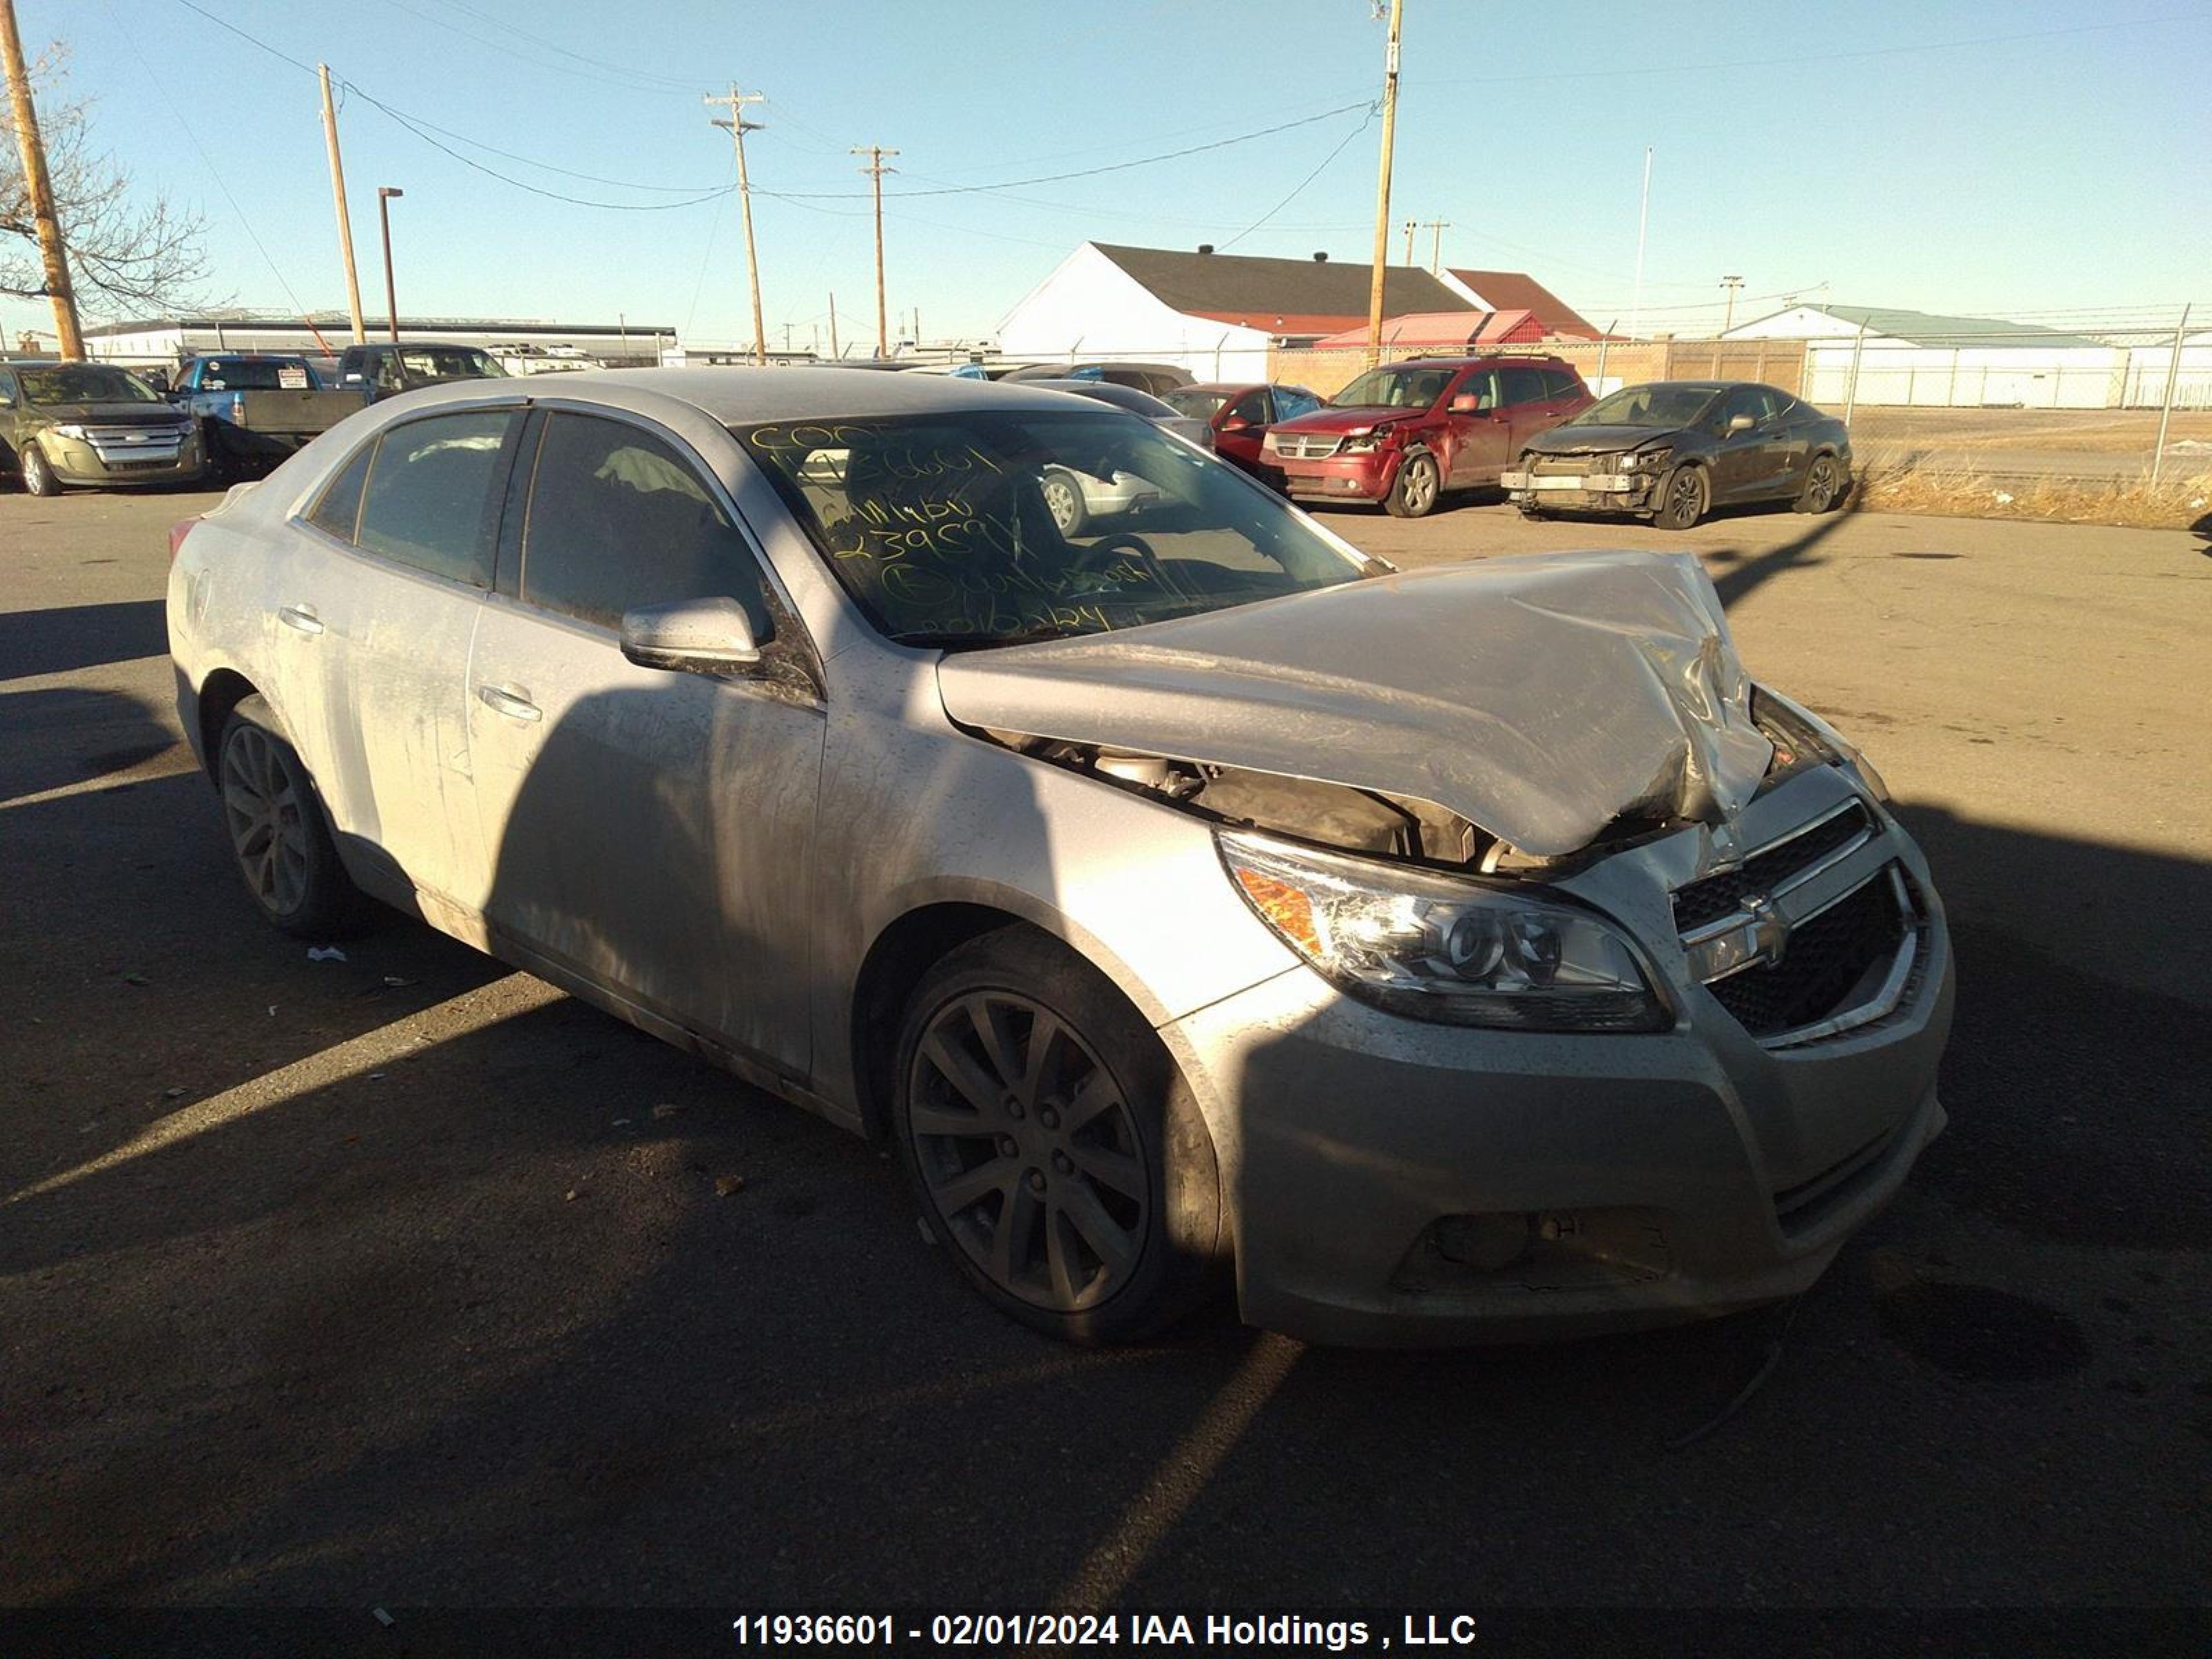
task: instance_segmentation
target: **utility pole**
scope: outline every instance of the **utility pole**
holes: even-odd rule
[[[1375,366],[1381,356],[1389,221],[1399,72],[1403,0],[1390,0],[1378,186],[1366,358],[1368,367]]]
[[[1410,218],[1403,222],[1402,228],[1405,237],[1405,250],[1402,263],[1410,266],[1413,257],[1413,237],[1419,223]]]
[[[838,343],[836,311],[834,291],[830,291],[829,295],[829,330],[830,355],[833,361],[842,361],[842,354]]]
[[[82,359],[85,354],[67,256],[52,194],[45,150],[37,122],[13,0],[0,0],[0,47],[10,95],[12,116],[42,263],[45,290],[51,301],[57,326],[59,354],[65,359]]]
[[[885,295],[881,178],[884,173],[896,170],[883,166],[883,156],[898,155],[900,151],[878,145],[852,146],[851,154],[869,155],[870,164],[859,169],[872,178],[874,215],[877,304],[878,331],[878,359],[888,357],[888,331]]]
[[[1441,233],[1443,229],[1451,228],[1451,222],[1437,221],[1425,222],[1432,233],[1431,275],[1438,274],[1440,268]]]
[[[330,73],[326,64],[318,64],[322,114],[349,302],[353,343],[365,343],[366,333],[343,175]]]
[[[726,96],[702,96],[703,105],[728,106],[729,118],[710,118],[712,125],[728,129],[732,133],[737,161],[754,335],[754,362],[764,366],[767,358],[764,325],[743,137],[746,131],[763,130],[763,124],[747,120],[742,113],[744,104],[765,102],[764,94],[741,94],[732,82]]]
[[[1744,279],[1740,276],[1725,276],[1720,283],[1726,293],[1726,308],[1723,332],[1724,336],[1732,325],[1733,310],[1736,292],[1744,285]]]
[[[392,343],[398,343],[400,337],[396,301],[396,291],[389,226],[388,204],[390,199],[404,196],[404,189],[380,186],[378,190],[380,228],[387,301],[388,324]]]
[[[1647,145],[1644,157],[1633,294],[1629,332],[1631,338],[1637,337],[1639,328],[1650,184],[1652,160],[1652,148]]]

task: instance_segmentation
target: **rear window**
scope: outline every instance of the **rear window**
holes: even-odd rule
[[[326,533],[349,544],[355,539],[363,489],[375,445],[372,442],[362,446],[340,473],[327,486],[308,517],[308,522]]]
[[[356,541],[360,547],[411,568],[483,588],[490,587],[493,544],[490,531],[494,481],[501,477],[503,446],[516,416],[511,410],[459,413],[411,421],[386,432],[370,468]]]

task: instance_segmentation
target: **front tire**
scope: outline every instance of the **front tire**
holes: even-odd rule
[[[1406,518],[1419,518],[1434,510],[1441,495],[1441,477],[1434,458],[1425,452],[1418,452],[1406,458],[1383,501],[1391,515]]]
[[[21,472],[27,492],[34,496],[50,498],[60,495],[63,492],[63,484],[35,443],[26,443],[21,450]]]
[[[981,936],[955,950],[927,973],[908,1002],[897,1049],[892,1132],[928,1233],[986,1299],[1010,1317],[1065,1340],[1101,1346],[1139,1340],[1171,1325],[1212,1290],[1223,1249],[1222,1208],[1215,1152],[1194,1098],[1158,1038],[1109,980],[1054,939],[1022,926]]]
[[[276,927],[298,938],[326,939],[353,929],[367,907],[338,858],[323,808],[305,765],[281,732],[265,701],[256,694],[241,700],[225,722],[217,748],[216,781],[236,866],[263,915]]]
[[[1656,527],[1673,531],[1686,531],[1702,520],[1710,507],[1710,486],[1704,468],[1694,465],[1682,465],[1669,474],[1661,487],[1660,503],[1651,519]]]

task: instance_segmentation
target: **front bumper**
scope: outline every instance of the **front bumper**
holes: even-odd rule
[[[1351,455],[1340,454],[1323,459],[1299,459],[1272,453],[1262,455],[1266,463],[1280,468],[1284,489],[1294,498],[1378,501],[1386,495],[1394,482],[1401,451],[1379,449]]]
[[[1308,1340],[1356,1345],[1431,1345],[1564,1337],[1681,1322],[1773,1301],[1809,1287],[1849,1236],[1890,1199],[1945,1121],[1935,1084],[1954,1003],[1950,945],[1919,854],[1891,825],[1888,851],[1929,896],[1926,968],[1905,1002],[1877,1024],[1798,1047],[1763,1047],[1703,987],[1675,979],[1681,958],[1664,965],[1679,1023],[1663,1035],[1583,1036],[1479,1031],[1403,1019],[1351,1000],[1301,966],[1163,1029],[1206,1107],[1223,1169],[1244,1319]],[[1524,1228],[1520,1249],[1495,1261],[1484,1241],[1499,1226]]]
[[[112,488],[197,480],[204,468],[198,435],[189,432],[179,440],[165,437],[152,440],[73,439],[49,430],[37,435],[39,448],[57,477],[64,483]]]
[[[1637,513],[1650,511],[1656,472],[1598,472],[1571,469],[1514,470],[1503,473],[1500,483],[1510,501],[1517,504],[1575,511]]]

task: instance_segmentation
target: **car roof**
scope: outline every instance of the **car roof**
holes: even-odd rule
[[[592,374],[585,386],[565,385],[560,395],[590,396],[592,387],[624,388],[684,401],[724,424],[833,416],[920,415],[972,410],[1066,410],[1065,393],[1037,389],[1038,382],[1010,383],[937,375],[891,374],[828,368],[766,368],[716,367],[608,370]]]
[[[1419,368],[1464,368],[1487,365],[1536,365],[1548,367],[1565,367],[1565,361],[1554,355],[1523,353],[1484,353],[1469,355],[1419,356],[1376,365],[1387,369]]]
[[[1032,380],[1018,384],[1079,395],[1131,412],[1153,418],[1180,413],[1161,398],[1138,388],[1101,380],[1063,379]]]

